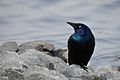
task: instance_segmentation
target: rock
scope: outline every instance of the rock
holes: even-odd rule
[[[72,71],[74,74],[74,76],[68,79],[71,80],[106,80],[106,77],[104,76],[99,76],[94,72],[93,71],[89,65],[88,67],[88,71],[90,72],[84,71],[86,70],[81,69],[79,65],[70,65],[71,70],[74,70]]]
[[[19,48],[19,50],[18,50],[18,46],[16,42],[11,42],[3,43],[0,47],[0,80],[119,80],[120,78],[120,66],[101,66],[94,68],[88,66],[88,72],[80,68],[80,66],[76,65],[70,65],[70,66],[66,63],[68,58],[67,53],[67,49],[59,49],[55,50],[53,45],[43,41],[43,44],[42,41],[33,41],[22,44]],[[17,54],[16,51],[18,51],[19,52]]]
[[[89,79],[89,74],[91,74],[89,71],[89,73],[86,71],[82,69],[81,68],[79,65],[73,65],[75,64],[71,65],[70,66],[70,67],[74,75],[74,78],[77,79],[81,79],[86,80],[84,79]]]
[[[117,69],[120,73],[120,67],[117,67]]]
[[[74,75],[73,70],[69,67],[65,68],[64,67],[63,72],[60,73],[64,74],[67,78],[74,77]]]
[[[56,70],[52,70],[52,71],[45,67],[35,66],[33,67],[35,68],[30,68],[30,71],[29,68],[27,74],[28,72],[28,74],[26,78],[26,80],[68,80],[65,76],[60,73],[55,71]],[[31,69],[32,69],[32,70],[31,71]]]
[[[56,56],[60,58],[66,62],[67,64],[68,60],[67,62],[68,58],[68,50],[66,49],[58,49],[56,50],[55,50],[52,52],[53,56]]]
[[[44,56],[49,56],[44,54],[49,52],[41,52],[37,50],[33,49],[30,49],[28,50],[22,54],[20,56],[21,59],[25,65],[29,67],[29,66],[34,65],[43,66],[41,67],[46,67],[47,66],[49,61],[48,61],[47,57]]]
[[[101,78],[103,80],[119,80],[120,78],[120,72],[118,71],[117,70],[115,67],[111,66],[99,66],[94,74],[95,74]]]
[[[16,70],[10,68],[10,69],[7,70],[7,72],[6,76],[8,76],[8,80],[25,80],[25,79],[24,75],[20,72]]]
[[[24,53],[20,55],[16,54],[18,53],[13,52],[5,51],[2,53],[0,53],[0,79],[7,80],[7,79],[10,80],[36,80],[40,79],[41,80],[41,79],[46,80],[68,80],[65,76],[58,71],[56,71],[56,66],[54,65],[54,61],[58,59],[57,63],[55,64],[59,64],[59,62],[63,63],[65,62],[60,59],[56,57],[55,58],[45,54],[43,54],[43,52],[38,51],[34,49],[30,50],[32,49],[29,50]],[[25,70],[20,68],[22,67],[20,66],[25,66],[21,68],[26,68]],[[3,62],[5,63],[2,63]],[[40,63],[42,64],[39,64]]]
[[[63,80],[61,79],[55,79],[53,76],[52,79],[49,75],[45,75],[40,73],[35,73],[31,74],[28,78],[27,76],[26,80]]]
[[[19,55],[15,52],[3,51],[4,52],[0,52],[0,67],[4,69],[10,68],[14,68],[12,67],[16,68],[20,68],[21,66],[21,64],[19,62]]]
[[[8,78],[6,77],[0,77],[0,80],[8,80]]]
[[[18,52],[20,54],[24,53],[26,50],[31,49],[35,49],[41,51],[45,51],[50,52],[54,50],[55,49],[54,45],[51,44],[47,42],[43,41],[30,41],[32,42],[27,42],[20,45]]]
[[[54,70],[49,70],[48,68],[35,65],[31,66],[29,68],[22,72],[16,69],[12,69],[12,68],[5,69],[2,71],[0,71],[0,80],[68,80],[64,75]]]
[[[22,70],[20,69],[22,69],[22,65],[19,60],[20,60],[19,57],[19,56],[16,52],[2,51],[4,52],[0,52],[0,80],[24,80],[24,76],[21,74]]]
[[[7,43],[3,43],[0,47],[0,51],[11,51],[16,52],[18,49],[18,44],[15,42],[5,42]]]
[[[21,59],[23,59],[23,61],[28,67],[32,65],[37,65],[38,66],[45,67],[51,70],[55,70],[65,75],[66,76],[72,76],[73,74],[68,71],[65,70],[68,69],[69,71],[69,67],[64,61],[57,57],[53,57],[46,54],[45,53],[47,52],[41,52],[34,49],[30,49],[28,50],[24,53],[20,55]]]
[[[52,57],[46,54],[49,52],[42,52],[34,49],[30,49],[28,50],[24,53],[20,55],[20,58],[23,59],[27,64],[31,65],[32,64],[44,67],[50,68],[52,64],[53,68],[55,66],[53,65],[56,60],[58,63],[61,63],[61,60],[63,63],[63,61],[56,57]],[[59,60],[59,61],[58,62],[58,60]],[[26,61],[27,61],[28,62],[26,62]]]
[[[2,70],[4,71],[0,71],[0,78],[4,78],[2,79],[4,80],[4,79],[7,80],[24,80],[24,75],[22,73],[15,69],[9,68],[5,69]],[[0,80],[1,80],[1,79],[0,79]]]

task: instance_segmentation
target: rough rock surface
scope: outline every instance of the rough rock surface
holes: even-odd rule
[[[66,62],[65,64],[64,59],[61,58],[64,57],[65,57],[66,60],[67,58],[66,54],[67,50],[65,49],[66,50],[62,49],[54,50],[54,47],[47,49],[50,47],[46,47],[47,51],[42,48],[40,48],[44,50],[42,50],[36,49],[35,46],[36,44],[37,46],[39,42],[33,41],[34,44],[32,44],[29,42],[23,45],[27,45],[26,44],[29,46],[28,44],[30,44],[31,48],[30,49],[28,48],[23,51],[22,54],[19,54],[15,51],[19,48],[17,47],[13,47],[17,49],[9,48],[8,46],[15,44],[17,45],[17,43],[10,42],[6,43],[3,43],[1,46],[5,45],[5,48],[1,48],[0,51],[0,80],[120,80],[120,66],[113,66],[115,67],[108,65],[110,66],[99,66],[98,68],[94,69],[92,67],[88,66],[88,71],[90,72],[87,72],[84,70],[80,68],[81,67],[77,65],[73,65],[69,66]],[[48,54],[52,54],[52,56],[50,55]],[[40,42],[39,46],[41,44]],[[20,51],[20,48],[19,49]]]
[[[5,42],[7,43],[3,43],[1,46],[0,44],[0,51],[12,51],[16,52],[18,49],[18,44],[15,42]]]
[[[64,75],[54,70],[50,70],[47,68],[45,67],[35,66],[29,69],[28,70],[26,76],[27,74],[26,80],[40,80],[38,79],[43,80],[68,80]],[[28,73],[29,73],[29,74],[28,75]]]
[[[6,69],[8,68],[15,67],[13,68],[17,67],[20,67],[19,60],[19,55],[15,52],[3,51],[4,52],[0,52],[0,68]]]
[[[67,62],[68,58],[68,50],[66,49],[57,49],[58,50],[54,50],[52,53],[53,56],[56,56],[60,58],[66,62],[67,64],[68,60]]]
[[[65,69],[68,69],[69,67],[63,60],[57,57],[53,57],[46,54],[44,54],[48,52],[41,52],[34,49],[30,49],[28,50],[24,53],[20,55],[20,58],[23,60],[24,64],[29,65],[27,66],[35,65],[43,67],[45,67],[51,70],[55,70],[59,72],[67,75],[71,75],[71,73],[67,72],[69,73],[65,72]]]
[[[45,51],[50,52],[54,50],[55,49],[54,45],[51,44],[45,41],[29,41],[31,42],[27,42],[20,45],[18,52],[20,54],[24,53],[26,50],[31,49],[35,49],[41,51]]]

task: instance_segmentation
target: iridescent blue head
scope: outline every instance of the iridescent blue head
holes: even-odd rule
[[[67,23],[73,27],[75,32],[74,33],[71,37],[71,39],[73,39],[77,41],[82,41],[83,43],[88,40],[91,36],[93,36],[92,32],[91,31],[88,26],[82,23],[78,23],[68,22]]]
[[[78,23],[68,22],[67,23],[73,27],[75,32],[75,33],[79,33],[81,36],[84,35],[91,33],[91,31],[88,26],[82,23]]]

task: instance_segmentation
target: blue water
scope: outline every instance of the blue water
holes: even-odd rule
[[[91,29],[95,36],[96,40],[96,46],[94,54],[91,59],[90,64],[94,66],[103,65],[119,65],[120,67],[120,0],[74,0],[76,1],[70,0],[0,0],[0,43],[2,43],[8,41],[17,41],[19,44],[25,42],[36,40],[45,40],[55,45],[56,48],[67,48],[67,40],[69,36],[73,33],[73,28],[66,24],[67,21],[78,22],[82,22],[88,25]]]

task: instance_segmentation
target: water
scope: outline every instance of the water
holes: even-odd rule
[[[73,33],[73,28],[66,24],[67,21],[78,22],[82,22],[88,25],[91,29],[95,36],[96,40],[96,46],[94,54],[91,59],[90,64],[94,66],[103,65],[115,65],[120,66],[120,0],[74,0],[76,1],[70,0],[0,0],[0,43],[2,43],[8,41],[16,41],[20,43],[26,42],[34,40],[45,40],[55,45],[56,48],[67,48],[67,40],[69,36]]]

